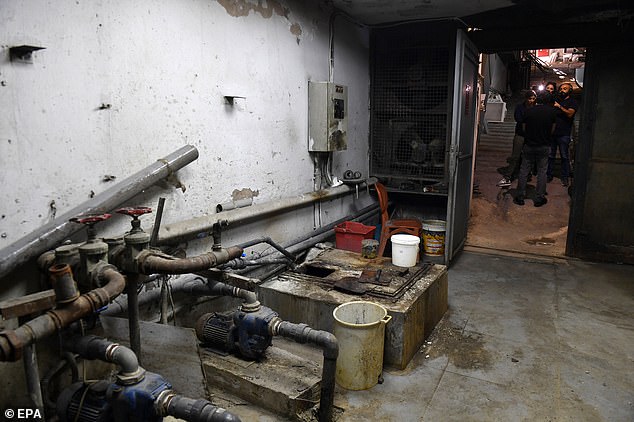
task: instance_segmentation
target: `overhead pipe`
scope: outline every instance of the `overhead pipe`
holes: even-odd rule
[[[91,315],[106,305],[117,296],[122,293],[126,286],[126,281],[123,275],[118,272],[115,266],[103,263],[96,267],[93,273],[97,281],[96,285],[103,285],[80,296],[73,301],[33,319],[14,330],[5,330],[0,333],[0,361],[18,361],[22,356],[24,347],[52,334],[87,316]],[[58,267],[51,275],[55,277],[67,277],[71,267],[67,266],[66,271],[61,271]]]
[[[193,239],[209,236],[214,224],[226,220],[228,224],[245,223],[279,213],[288,211],[325,200],[332,200],[347,194],[356,192],[355,188],[347,185],[342,185],[336,187],[315,191],[292,197],[275,200],[243,208],[239,208],[213,215],[197,217],[186,221],[165,225],[160,229],[157,244],[164,245],[179,243]],[[369,185],[376,183],[376,178],[370,178],[365,183]]]
[[[111,211],[118,206],[159,181],[170,176],[175,172],[198,158],[199,154],[198,150],[191,145],[187,145],[159,160],[78,206],[26,236],[0,250],[0,280],[18,266],[48,250],[53,248],[70,236],[83,228],[82,226],[69,222],[71,218],[80,215]]]

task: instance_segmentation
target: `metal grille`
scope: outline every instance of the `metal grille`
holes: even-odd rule
[[[414,182],[423,181],[437,182],[444,179],[446,172],[446,148],[448,136],[450,83],[449,78],[449,48],[444,46],[414,46],[402,48],[393,48],[388,51],[377,51],[374,57],[372,99],[371,173],[375,176],[389,180],[393,178]]]

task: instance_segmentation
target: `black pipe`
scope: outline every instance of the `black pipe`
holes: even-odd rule
[[[332,236],[335,226],[346,221],[366,220],[379,211],[379,207],[376,203],[363,209],[356,214],[356,216],[349,215],[317,229],[303,236],[294,239],[288,242],[285,247],[289,252],[295,254],[308,248],[319,242],[311,243],[304,243],[326,233]],[[276,252],[271,252],[260,255],[259,259],[260,259],[275,253]],[[320,237],[321,240],[324,237]]]
[[[70,351],[78,354],[87,359],[96,359],[117,364],[121,369],[118,375],[118,379],[124,384],[133,384],[143,379],[144,370],[139,365],[137,357],[133,351],[126,347],[99,337],[91,336],[77,336],[73,337],[66,342],[66,348]]]
[[[71,352],[64,352],[62,355],[63,359],[48,371],[41,380],[41,386],[44,403],[46,407],[46,410],[51,412],[51,414],[55,414],[56,410],[56,403],[50,398],[48,388],[51,380],[59,374],[62,370],[68,366],[71,371],[71,382],[74,383],[79,380],[79,373],[75,357]]]
[[[271,324],[271,335],[278,335],[292,339],[299,343],[311,343],[317,345],[323,349],[323,353],[324,359],[322,373],[319,415],[319,422],[329,422],[333,420],[333,409],[335,385],[336,363],[339,351],[338,342],[335,336],[327,331],[315,330],[304,324],[296,324],[285,321],[278,321],[280,322]]]
[[[165,197],[160,197],[159,200],[155,216],[155,220],[150,239],[150,246],[155,246],[160,228],[164,207],[165,201]]]
[[[272,246],[281,253],[285,256],[293,263],[295,262],[296,258],[295,256],[269,237],[261,237],[243,243],[238,245],[240,248],[245,249],[251,246],[262,243],[266,243]]]
[[[332,236],[334,232],[334,227],[339,224],[346,221],[366,220],[379,211],[378,205],[374,204],[362,209],[356,217],[348,216],[331,223],[316,230],[306,235],[289,242],[286,247],[289,252],[297,254]],[[272,269],[257,277],[263,281],[274,275],[285,268],[285,265],[277,265]],[[237,274],[245,274],[255,270],[255,268],[246,268],[233,272]],[[271,252],[258,257],[258,261],[275,253]],[[263,260],[262,265],[269,264]]]
[[[128,282],[126,290],[128,302],[128,313],[129,337],[131,349],[134,351],[139,361],[141,361],[141,347],[140,328],[139,305],[138,292],[137,288],[141,277],[138,273],[127,274]]]
[[[209,401],[202,399],[197,400],[188,398],[174,394],[170,394],[166,396],[159,396],[157,406],[165,410],[165,414],[191,422],[242,422],[239,417],[222,408],[215,406]]]

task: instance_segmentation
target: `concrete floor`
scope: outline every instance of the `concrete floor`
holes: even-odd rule
[[[449,270],[449,310],[425,345],[403,371],[385,370],[383,383],[365,391],[348,391],[337,387],[335,405],[344,410],[338,421],[634,421],[634,266],[601,264],[561,259],[543,259],[539,261],[462,252]],[[212,400],[238,414],[246,421],[273,421],[282,419],[237,402],[216,395]]]

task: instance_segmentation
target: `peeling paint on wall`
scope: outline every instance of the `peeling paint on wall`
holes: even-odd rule
[[[250,199],[259,195],[259,191],[257,190],[253,190],[249,188],[244,188],[240,190],[235,189],[232,193],[232,200],[235,202],[239,200],[246,199]]]
[[[225,9],[230,16],[237,17],[241,17],[248,16],[251,11],[260,14],[263,18],[268,19],[272,17],[274,13],[279,16],[283,17],[290,22],[290,9],[284,6],[279,2],[275,0],[261,1],[263,0],[217,0],[220,5]],[[296,22],[292,22],[288,31],[297,38],[297,42],[299,42],[302,31],[300,24]]]

